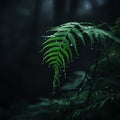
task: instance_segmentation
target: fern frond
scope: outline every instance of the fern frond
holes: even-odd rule
[[[120,35],[120,16],[116,21],[114,27],[113,25],[111,32],[113,33],[111,34],[116,34]]]
[[[54,89],[57,85],[58,80],[59,82],[60,70],[62,68],[65,70],[69,62],[72,58],[73,54],[73,49],[71,48],[74,48],[74,50],[78,56],[77,42],[76,37],[79,38],[79,39],[83,45],[86,45],[84,37],[84,35],[87,35],[89,38],[91,45],[91,46],[97,41],[101,41],[102,44],[105,44],[105,40],[106,38],[110,38],[120,43],[120,41],[118,38],[114,37],[109,33],[101,29],[100,29],[96,26],[90,23],[82,23],[72,22],[64,24],[63,24],[57,27],[55,27],[48,31],[52,32],[54,34],[46,36],[46,40],[47,39],[43,44],[43,48],[42,51],[44,51],[43,61],[53,68],[54,72],[54,78],[53,85]]]

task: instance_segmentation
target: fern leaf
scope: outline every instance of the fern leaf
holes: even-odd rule
[[[50,57],[49,59],[45,60],[45,63],[51,63],[51,62],[56,60],[55,57]]]
[[[83,44],[85,45],[84,37],[82,33],[76,28],[74,28],[73,31],[82,41]]]
[[[56,56],[57,52],[52,52],[48,54],[43,58],[44,61],[48,58],[52,56]]]
[[[79,54],[77,48],[76,42],[75,38],[72,33],[69,33],[68,36],[71,43],[71,46],[72,44],[74,48],[76,53],[77,53],[78,56]]]
[[[53,35],[57,36],[61,36],[66,35],[66,32],[58,32]]]
[[[115,34],[120,35],[120,17],[118,18],[117,19],[114,26],[112,27],[111,32],[113,34]]]
[[[57,27],[53,28],[49,31],[58,31],[61,32],[59,31],[63,32],[64,30],[64,32],[69,30],[69,28],[61,27]]]
[[[62,53],[60,53],[58,54],[63,64],[64,69],[66,65],[65,66],[65,61],[64,57]]]
[[[63,44],[63,48],[67,51],[68,51],[70,58],[71,60],[72,58],[72,51],[69,46],[68,44]]]
[[[70,60],[72,59],[74,51],[73,51],[72,47],[73,47],[77,55],[79,55],[77,47],[77,44],[76,35],[83,44],[84,45],[86,45],[84,37],[85,33],[88,36],[91,44],[91,47],[95,42],[96,41],[101,41],[101,42],[104,46],[106,38],[108,38],[112,39],[116,42],[119,42],[120,44],[120,39],[119,39],[107,32],[101,29],[100,29],[93,24],[89,23],[85,23],[69,22],[71,23],[66,23],[61,25],[57,27],[55,27],[48,31],[52,31],[53,34],[46,36],[46,40],[43,44],[42,52],[44,50],[43,61],[53,68],[54,74],[53,87],[55,88],[57,85],[58,80],[59,82],[60,70],[61,68],[66,69],[66,67]]]
[[[52,43],[51,43],[45,46],[42,50],[44,50],[51,47],[57,47],[55,46],[59,47],[60,46],[60,42],[54,42]]]
[[[70,59],[69,53],[63,49],[61,49],[62,55],[63,53],[66,58],[68,63]]]
[[[43,45],[48,44],[50,42],[56,42],[57,40],[61,40],[65,38],[62,37],[52,37],[48,39],[48,40],[43,43]]]
[[[59,50],[59,47],[54,47],[48,50],[44,53],[44,56],[50,53],[50,52],[54,52]]]

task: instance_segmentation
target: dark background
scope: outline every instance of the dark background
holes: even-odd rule
[[[25,99],[29,101],[34,101],[38,97],[47,97],[51,95],[52,79],[53,75],[51,70],[47,66],[42,64],[42,53],[39,53],[40,49],[41,49],[43,40],[45,40],[41,36],[46,34],[46,32],[50,27],[58,25],[66,22],[73,21],[87,21],[96,23],[100,23],[104,22],[109,24],[113,24],[116,18],[120,16],[120,0],[0,0],[0,105],[4,107],[9,106],[10,103],[18,99]],[[79,65],[74,66],[76,69]]]

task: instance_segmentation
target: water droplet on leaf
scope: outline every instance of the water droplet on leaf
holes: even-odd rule
[[[106,90],[108,87],[109,86],[105,86]]]
[[[74,44],[70,44],[71,48],[73,45]]]
[[[81,89],[80,87],[79,91],[83,90]]]
[[[93,50],[92,46],[91,49],[92,50]]]

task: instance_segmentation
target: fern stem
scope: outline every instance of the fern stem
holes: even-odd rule
[[[81,86],[84,84],[86,79],[88,80],[88,77],[87,76],[90,68],[90,64],[87,69],[84,77],[82,81],[76,89],[77,89],[78,93],[77,94],[77,98],[79,96],[82,91],[80,91]]]
[[[98,64],[99,60],[101,47],[101,43],[99,41],[98,47],[99,45],[97,52],[96,58],[94,71],[93,72],[92,81],[88,94],[86,105],[88,105],[90,100],[90,98],[92,91],[95,80],[96,75],[97,71]]]
[[[86,106],[89,106],[90,96],[91,98],[92,91],[94,84],[97,71],[98,64],[99,62],[100,53],[101,47],[101,42],[99,40],[98,46],[99,46],[97,51],[96,58],[95,65],[93,73],[92,80],[91,78],[92,82],[90,88],[88,92],[88,94],[86,102]],[[84,110],[85,117],[84,115],[83,120],[86,120],[87,114],[89,112],[85,111]]]

